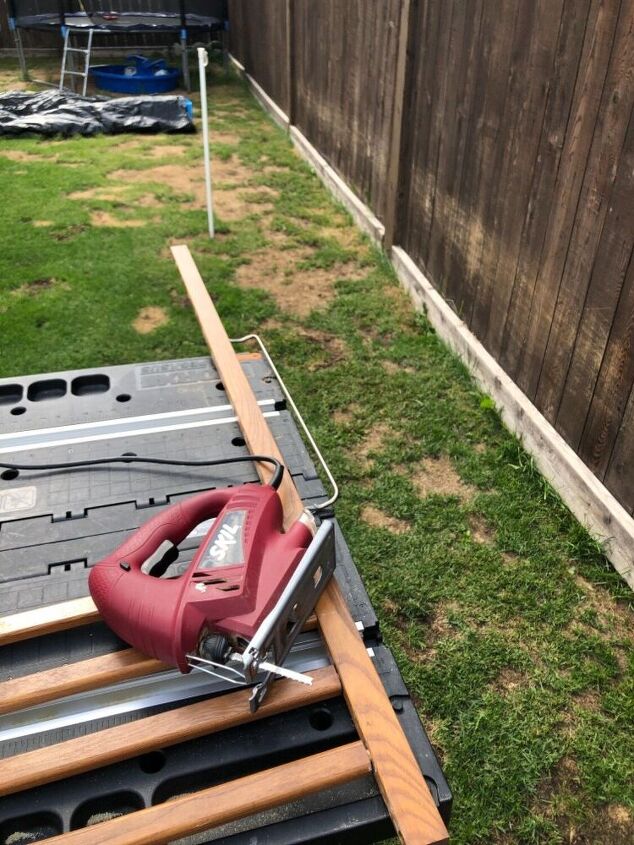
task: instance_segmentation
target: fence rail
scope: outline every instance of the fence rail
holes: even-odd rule
[[[634,0],[241,0],[229,0],[232,51],[256,81],[385,224],[389,241],[404,248],[502,367],[631,515],[634,511],[634,141]]]

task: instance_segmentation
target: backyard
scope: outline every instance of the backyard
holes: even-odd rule
[[[33,138],[0,141],[0,376],[208,354],[169,251],[169,244],[187,242],[231,336],[256,330],[263,335],[342,486],[337,515],[378,614],[386,643],[393,650],[454,793],[451,842],[622,844],[634,841],[634,623],[631,592],[535,469],[530,457],[502,426],[492,401],[478,391],[463,365],[443,345],[400,288],[385,257],[363,237],[236,77],[215,67],[210,88],[211,128],[217,237],[207,237],[200,135],[124,136],[44,141]],[[1,60],[0,90],[10,90],[19,82],[13,61]]]

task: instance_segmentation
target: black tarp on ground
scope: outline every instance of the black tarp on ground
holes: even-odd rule
[[[0,95],[0,136],[15,136],[25,134],[58,135],[93,135],[101,133],[110,134],[130,132],[194,132],[194,125],[187,113],[185,98],[180,96],[142,96],[111,99],[96,97],[87,97],[55,91],[40,92],[10,92]]]

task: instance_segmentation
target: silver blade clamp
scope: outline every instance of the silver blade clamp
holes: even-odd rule
[[[251,711],[255,712],[267,693],[273,674],[291,677],[289,671],[283,669],[283,664],[294,642],[313,610],[334,571],[336,562],[334,522],[324,519],[272,611],[266,617],[241,655],[244,674],[247,683],[255,683],[259,671],[267,672],[265,678],[254,687],[250,700]],[[306,684],[306,676],[292,678]]]

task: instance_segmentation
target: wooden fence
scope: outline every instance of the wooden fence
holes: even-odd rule
[[[232,54],[385,224],[387,242],[404,248],[502,367],[630,514],[634,513],[634,159],[634,0],[230,0]]]

